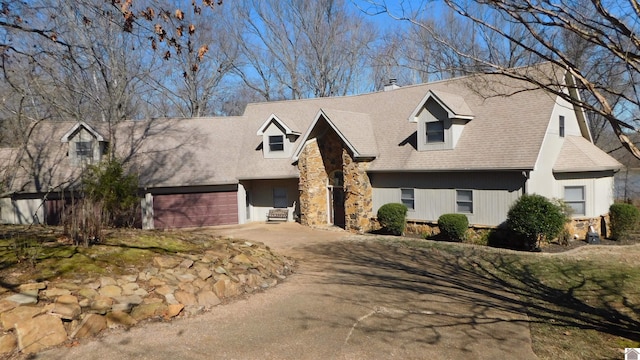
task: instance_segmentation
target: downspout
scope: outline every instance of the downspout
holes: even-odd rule
[[[522,171],[522,173],[521,173],[524,178],[524,182],[522,188],[522,195],[524,195],[528,194],[528,181],[530,178],[530,172],[528,171]]]

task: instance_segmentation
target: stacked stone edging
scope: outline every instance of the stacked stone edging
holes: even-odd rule
[[[275,286],[292,272],[293,262],[272,253],[265,245],[246,242],[228,241],[214,243],[215,247],[199,255],[185,254],[156,256],[145,270],[115,277],[105,276],[67,282],[41,282],[24,284],[18,287],[17,292],[0,300],[0,357],[9,356],[18,352],[29,354],[35,353],[45,348],[58,345],[70,340],[95,336],[107,328],[130,327],[141,321],[154,318],[168,320],[178,316],[195,315],[222,303],[224,300]]]

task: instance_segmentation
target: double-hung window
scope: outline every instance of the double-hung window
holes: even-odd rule
[[[282,135],[277,135],[273,136],[269,136],[269,149],[271,152],[278,151],[284,151],[284,136]]]
[[[560,137],[564,137],[565,135],[565,117],[563,116],[559,116],[559,135]]]
[[[415,208],[415,204],[414,189],[410,188],[405,188],[401,189],[401,203],[405,205],[409,210],[414,210]]]
[[[564,186],[564,200],[567,205],[572,209],[574,215],[586,215],[585,194],[585,186]]]
[[[426,141],[428,144],[433,143],[442,143],[445,141],[444,132],[444,122],[440,121],[435,122],[426,122]]]
[[[466,213],[473,214],[473,190],[456,190],[456,212],[461,213]]]

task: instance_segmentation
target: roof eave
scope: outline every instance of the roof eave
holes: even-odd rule
[[[81,127],[83,127],[89,131],[93,136],[95,136],[98,141],[105,141],[104,137],[96,130],[92,127],[83,121],[79,121],[67,132],[65,133],[61,139],[61,142],[65,143],[70,141],[70,136],[77,130]]]
[[[561,174],[562,173],[576,173],[593,172],[597,172],[612,171],[616,172],[622,169],[625,166],[619,165],[621,166],[611,166],[589,167],[582,167],[584,168],[579,167],[562,169],[553,169],[553,173]]]
[[[290,174],[284,175],[283,173],[283,175],[261,176],[243,176],[239,177],[238,181],[255,180],[275,180],[294,179],[298,179],[300,175],[294,175]]]
[[[527,167],[505,168],[497,168],[445,168],[423,169],[371,169],[366,171],[371,172],[376,172],[380,173],[387,172],[409,172],[413,173],[420,172],[505,172],[503,171],[512,172],[533,171],[533,167]]]
[[[298,137],[301,133],[297,131],[295,131],[290,128],[280,119],[274,114],[271,114],[267,119],[259,128],[256,134],[258,136],[263,136],[264,132],[271,122],[275,122],[279,125],[285,130],[285,134],[288,135],[298,135]]]

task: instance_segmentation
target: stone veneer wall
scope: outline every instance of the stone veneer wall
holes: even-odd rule
[[[345,226],[346,230],[362,233],[369,231],[372,227],[371,220],[373,208],[372,201],[372,187],[367,172],[369,162],[355,162],[347,150],[343,149],[342,157],[343,161],[345,204],[345,215],[346,213]]]
[[[345,210],[345,229],[362,233],[371,230],[372,204],[372,188],[367,172],[369,162],[360,162],[354,161],[351,155],[345,148],[341,140],[335,132],[329,130],[319,139],[309,142],[305,147],[299,157],[298,166],[300,173],[299,181],[301,224],[309,226],[326,225],[328,217],[327,210],[329,209],[327,187],[329,174],[337,170],[341,170],[344,176]]]
[[[327,186],[328,177],[324,165],[318,142],[314,140],[307,143],[299,157],[298,166],[300,174],[299,182],[300,198],[299,196],[301,217],[300,218],[301,224],[308,226],[326,225],[328,216],[327,211],[328,206],[327,201]]]
[[[611,234],[609,215],[608,214],[594,218],[575,218],[565,225],[565,227],[571,235],[572,239],[585,240],[591,224],[594,228],[594,231],[602,237],[609,238]],[[427,236],[436,235],[440,233],[437,222],[423,221],[408,221],[405,231],[406,234],[411,234]],[[470,232],[476,235],[481,232],[496,228],[492,226],[486,226],[470,225]]]
[[[565,226],[572,236],[576,235],[578,239],[584,240],[587,236],[588,231],[590,226],[594,226],[594,231],[602,237],[610,238],[611,234],[609,214],[607,214],[596,218],[574,218],[570,223]]]

